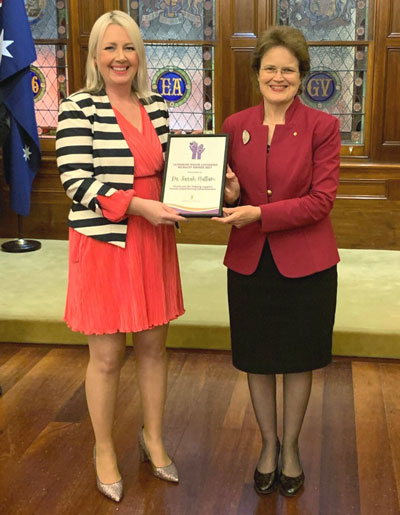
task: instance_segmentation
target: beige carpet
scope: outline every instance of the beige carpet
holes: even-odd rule
[[[334,354],[341,355],[400,358],[400,251],[340,250],[342,260],[339,266],[339,295],[334,340]],[[42,250],[21,254],[0,253],[0,342],[47,343],[85,343],[85,338],[81,335],[70,331],[62,321],[67,280],[67,268],[68,250],[66,241],[42,240]],[[226,292],[226,271],[222,263],[225,248],[221,246],[180,244],[178,248],[179,253],[186,314],[171,324],[167,345],[174,347],[216,349],[229,349],[229,334]]]

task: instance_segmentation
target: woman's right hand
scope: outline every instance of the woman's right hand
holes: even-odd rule
[[[240,195],[240,186],[239,181],[236,175],[232,170],[228,164],[227,169],[226,176],[224,194],[224,201],[228,204],[232,205],[236,202]]]
[[[134,196],[131,200],[128,207],[127,212],[128,215],[136,215],[144,217],[147,220],[154,226],[163,225],[173,225],[177,222],[186,222],[187,219],[178,214],[176,210],[159,201],[141,198]]]

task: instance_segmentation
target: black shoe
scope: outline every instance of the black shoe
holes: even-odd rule
[[[293,497],[299,492],[302,487],[304,483],[305,477],[303,470],[300,475],[295,477],[291,477],[287,476],[282,473],[279,478],[279,490],[281,494],[287,497]]]
[[[257,493],[262,494],[268,494],[274,492],[278,486],[278,464],[280,448],[280,443],[278,439],[277,446],[276,467],[274,471],[267,473],[260,473],[256,467],[254,474],[254,487]]]

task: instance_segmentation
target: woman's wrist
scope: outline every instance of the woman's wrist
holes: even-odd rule
[[[235,207],[239,204],[240,200],[240,191],[239,194],[235,195],[226,195],[225,193],[224,200],[225,204],[228,206]]]
[[[143,199],[134,195],[130,201],[126,212],[127,215],[140,215],[142,211],[143,205],[143,201],[145,201],[145,199]]]

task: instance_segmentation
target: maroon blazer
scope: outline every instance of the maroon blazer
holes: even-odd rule
[[[257,267],[266,238],[268,239],[272,254],[277,267],[282,275],[292,278],[306,276],[333,266],[340,260],[329,215],[335,199],[339,180],[340,146],[339,120],[333,116],[306,106],[296,96],[286,113],[285,125],[276,125],[270,151],[267,155],[268,127],[263,125],[264,111],[263,104],[238,112],[225,120],[222,130],[230,135],[228,162],[240,181],[241,190],[240,205],[261,206],[261,220],[239,229],[232,227],[224,263],[228,268],[245,275],[253,273]],[[251,138],[245,144],[244,130]]]

